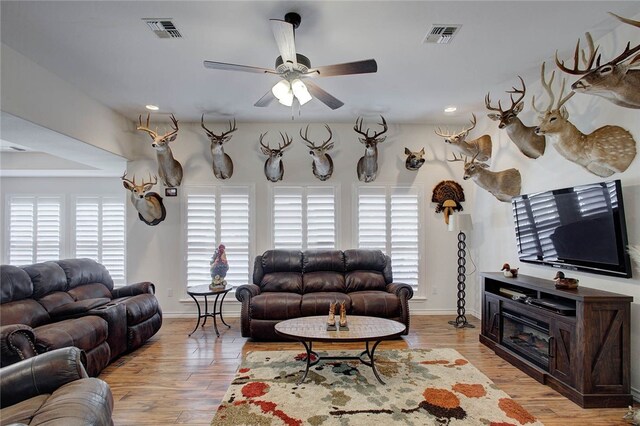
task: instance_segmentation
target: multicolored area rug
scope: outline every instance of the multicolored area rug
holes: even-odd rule
[[[304,384],[296,385],[305,365],[305,353],[290,351],[255,351],[247,355],[228,390],[212,422],[214,426],[233,425],[324,425],[476,425],[497,426],[542,424],[453,349],[379,351],[376,355],[376,366],[386,384],[382,385],[377,381],[370,367],[355,361],[322,361],[311,368]],[[319,356],[352,356],[358,353],[354,351],[319,352]]]

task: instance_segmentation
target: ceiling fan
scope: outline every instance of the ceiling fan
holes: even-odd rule
[[[312,95],[333,110],[342,107],[344,103],[325,91],[313,82],[309,78],[369,73],[377,73],[377,62],[372,59],[312,68],[310,60],[305,56],[296,52],[295,45],[295,29],[301,24],[301,18],[299,14],[292,12],[286,14],[284,20],[274,19],[270,20],[273,33],[280,53],[275,62],[275,69],[264,68],[210,61],[204,61],[204,67],[212,69],[279,75],[281,79],[277,84],[253,105],[259,107],[265,107],[275,100],[286,106],[291,106],[295,98],[301,106],[312,99]]]

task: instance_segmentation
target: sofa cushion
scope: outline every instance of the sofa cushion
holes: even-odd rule
[[[304,316],[328,315],[329,309],[329,305],[334,302],[340,303],[345,301],[345,307],[348,313],[351,308],[351,300],[349,296],[341,292],[316,292],[316,293],[303,294],[301,305],[301,315]],[[340,313],[339,306],[336,310],[336,315]]]
[[[356,271],[348,272],[345,276],[346,290],[348,293],[360,291],[369,291],[374,290],[381,291],[385,291],[387,283],[382,273],[377,271],[369,271],[360,270]]]
[[[61,306],[67,304],[74,302],[73,297],[66,292],[60,291],[55,291],[48,294],[38,300],[39,303],[49,312],[56,309]]]
[[[86,316],[81,318],[66,320],[45,325],[38,327],[34,330],[36,335],[36,347],[40,353],[55,349],[71,346],[75,346],[85,351],[89,351],[96,347],[106,340],[108,333],[108,327],[106,321],[96,316]]]
[[[303,293],[326,292],[338,292],[345,293],[346,291],[345,279],[343,274],[339,272],[327,271],[318,271],[314,272],[305,273],[302,275],[303,287]]]
[[[0,325],[24,324],[34,328],[51,321],[50,317],[45,308],[36,301],[32,299],[25,299],[12,302],[1,304]],[[1,286],[5,286],[3,282]]]
[[[102,283],[92,283],[78,286],[69,290],[68,289],[68,293],[74,300],[79,301],[88,299],[101,298],[107,298],[111,299],[112,297],[110,289]]]
[[[19,300],[31,297],[33,293],[33,284],[28,274],[21,268],[11,265],[0,265],[0,304]]]
[[[26,266],[23,268],[29,275],[34,287],[33,296],[35,299],[39,299],[48,294],[57,291],[64,292],[68,288],[66,275],[60,266],[54,262],[50,261]]]
[[[302,283],[302,274],[298,272],[272,272],[270,273],[266,273],[262,278],[259,284],[262,292],[281,292],[302,293],[303,286]]]
[[[263,293],[252,298],[250,305],[251,317],[258,319],[280,320],[301,317],[301,306],[302,296],[294,293],[275,292]]]
[[[356,315],[372,316],[376,317],[391,318],[400,316],[402,307],[399,299],[396,295],[383,291],[359,291],[348,294],[351,299],[351,314]]]
[[[367,270],[378,271],[382,273],[387,284],[393,282],[392,269],[390,257],[385,255],[379,250],[357,249],[352,249],[344,251],[345,257],[345,268],[347,272],[359,270]]]
[[[97,298],[93,299],[88,299],[80,301],[75,301],[59,306],[48,313],[54,318],[64,317],[68,317],[79,314],[84,313],[91,309],[105,305],[112,301],[108,298]]]
[[[136,296],[120,298],[112,300],[112,303],[120,304],[124,304],[126,308],[127,322],[127,326],[129,327],[142,322],[154,316],[159,310],[157,298],[152,294],[141,294]]]
[[[275,272],[293,272],[302,273],[302,252],[295,250],[268,250],[262,255],[261,260],[262,269],[264,274]]]
[[[345,271],[344,256],[343,252],[339,250],[308,250],[303,253],[303,273],[305,274],[318,271],[330,271],[342,273]]]
[[[105,266],[91,259],[83,258],[79,259],[74,259],[60,260],[56,262],[65,272],[69,288],[72,289],[78,286],[89,284],[98,283],[104,284],[109,290],[113,290],[113,281],[108,271]]]
[[[29,424],[32,418],[45,402],[49,398],[50,394],[42,394],[31,398],[30,398],[12,405],[5,407],[0,410],[0,416],[3,425],[20,424]]]

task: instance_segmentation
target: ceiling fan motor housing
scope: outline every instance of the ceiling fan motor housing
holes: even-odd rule
[[[301,54],[297,53],[296,55],[297,67],[297,71],[301,73],[305,73],[311,68],[311,64],[309,59],[305,56]],[[275,63],[275,68],[278,73],[284,73],[290,70],[288,67],[283,61],[281,56],[278,56]]]
[[[289,23],[293,25],[294,29],[298,28],[301,22],[301,16],[297,13],[294,12],[290,12],[286,14],[284,18],[285,22]]]

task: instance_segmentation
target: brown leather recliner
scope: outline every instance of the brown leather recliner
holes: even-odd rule
[[[3,366],[39,353],[70,346],[76,346],[86,352],[88,373],[95,377],[112,360],[124,353],[140,346],[158,331],[162,322],[162,314],[153,291],[153,284],[147,282],[114,288],[112,279],[104,266],[90,259],[71,259],[36,264],[20,267],[5,265],[0,266],[2,284],[0,294],[0,332]]]
[[[43,424],[78,425],[112,425],[113,396],[107,383],[97,378],[89,378],[83,364],[87,361],[83,352],[75,347],[67,347],[33,357],[0,369],[0,421],[2,425],[16,424],[37,425]]]
[[[378,250],[353,249],[344,251],[334,250],[309,250],[304,252],[287,250],[270,250],[255,259],[252,284],[242,285],[236,289],[236,298],[242,303],[241,314],[241,336],[264,340],[283,340],[275,333],[274,326],[282,320],[306,316],[327,315],[332,302],[344,302],[348,315],[372,316],[393,319],[406,325],[405,335],[409,329],[409,310],[408,301],[413,297],[413,290],[409,285],[393,282],[390,258]]]

